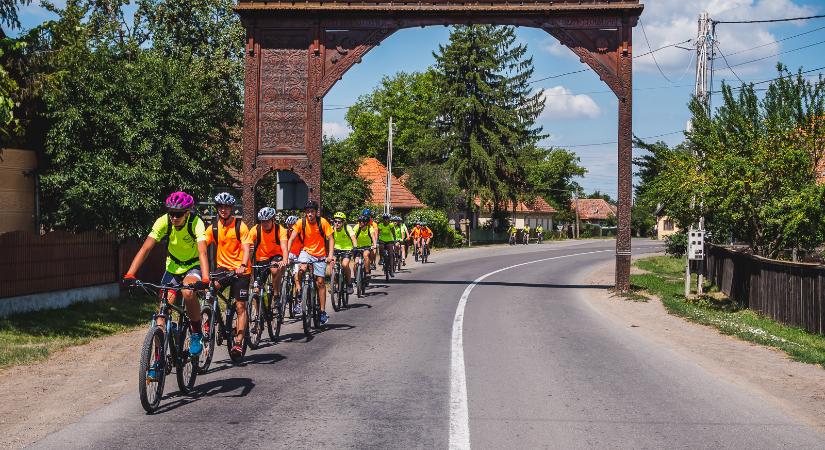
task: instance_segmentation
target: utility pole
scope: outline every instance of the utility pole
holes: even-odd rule
[[[575,239],[579,239],[580,235],[580,223],[579,206],[579,202],[578,191],[574,191],[575,207],[576,222],[575,233]]]
[[[713,64],[715,56],[715,23],[709,18],[709,13],[705,11],[700,14],[698,24],[698,31],[696,43],[697,47],[695,93],[696,98],[705,105],[706,109],[710,115],[713,80]],[[686,258],[685,279],[685,297],[690,296],[690,255]],[[697,294],[701,295],[703,290],[703,270],[699,269],[697,276]],[[704,232],[704,215],[699,217],[698,230]],[[691,224],[688,234],[689,238],[696,229]],[[694,197],[691,202],[691,208],[695,208],[696,198]],[[703,202],[700,201],[700,209],[703,209]],[[704,258],[699,263],[704,265]],[[693,127],[689,123],[689,129]],[[688,248],[691,244],[689,239]],[[705,253],[702,252],[702,259]]]
[[[388,135],[387,166],[386,188],[385,195],[385,205],[384,212],[389,215],[391,211],[391,192],[392,170],[393,139],[393,120],[391,116],[389,120]]]

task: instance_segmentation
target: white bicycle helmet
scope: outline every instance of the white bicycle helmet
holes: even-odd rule
[[[260,222],[272,220],[278,212],[274,208],[268,207],[264,207],[259,210],[257,217]]]
[[[226,205],[233,206],[236,204],[236,200],[234,196],[233,196],[227,192],[223,192],[218,194],[214,197],[214,201],[216,205]]]
[[[290,227],[296,224],[298,220],[298,217],[293,215],[289,215],[291,216],[288,216],[285,222],[285,225],[290,226]]]

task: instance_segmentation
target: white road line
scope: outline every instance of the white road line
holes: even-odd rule
[[[470,439],[466,377],[463,344],[463,323],[465,307],[469,296],[476,285],[485,279],[495,274],[511,269],[527,265],[558,259],[608,252],[615,252],[615,248],[610,250],[594,251],[547,258],[521,263],[496,270],[483,275],[473,281],[464,291],[458,303],[453,323],[451,343],[451,366],[450,375],[451,379],[450,402],[449,449],[470,449]]]

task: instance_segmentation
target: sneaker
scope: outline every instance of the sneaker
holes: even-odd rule
[[[147,376],[150,382],[156,381],[157,377],[158,366],[158,362],[156,360],[151,366],[147,372]]]
[[[302,313],[302,308],[300,303],[296,303],[293,307],[293,313],[296,315],[301,315]]]
[[[191,356],[197,356],[201,353],[203,348],[202,344],[203,336],[201,333],[193,333],[190,337],[190,341],[189,352]]]
[[[321,311],[320,316],[320,324],[325,326],[329,319],[327,314],[325,311]]]
[[[347,288],[347,294],[353,294],[354,290],[352,285],[348,285]]]
[[[406,266],[406,260],[402,260],[402,266]]]
[[[236,358],[241,356],[243,352],[242,346],[236,343],[232,348],[230,354],[231,352],[231,356]]]

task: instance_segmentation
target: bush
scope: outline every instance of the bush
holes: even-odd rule
[[[414,210],[406,216],[406,223],[413,223],[420,220],[427,223],[433,234],[433,245],[440,247],[449,247],[454,245],[456,238],[456,233],[449,225],[449,221],[446,214],[442,211],[428,208]],[[459,232],[459,238],[457,244],[460,245],[461,241]]]
[[[686,254],[688,242],[687,234],[684,232],[680,232],[670,235],[665,238],[665,253],[677,257],[682,257]]]

